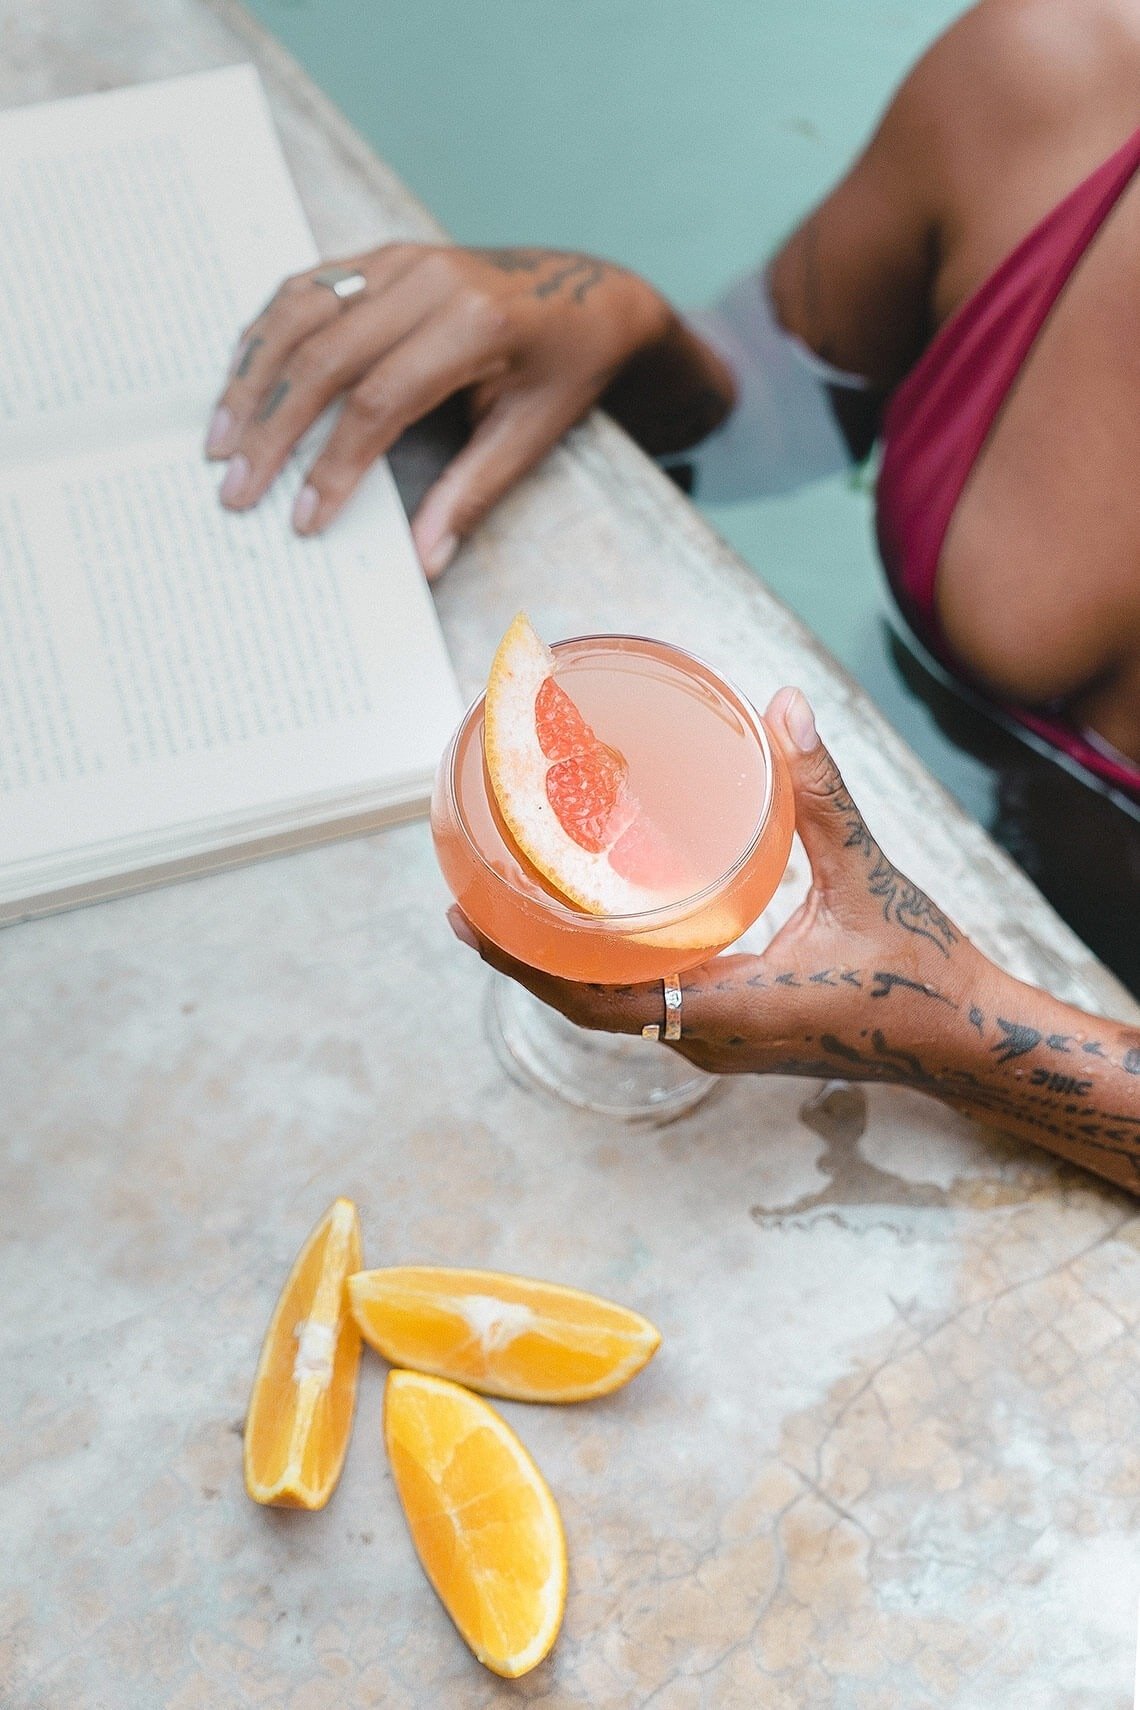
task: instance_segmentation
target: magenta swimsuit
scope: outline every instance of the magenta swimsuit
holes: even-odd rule
[[[877,490],[877,527],[881,554],[890,585],[908,622],[931,653],[959,678],[970,676],[953,656],[936,617],[935,588],[943,544],[958,500],[994,423],[1042,327],[1071,274],[1140,165],[1140,130],[1049,213],[945,324],[889,400],[883,419],[884,448]],[[1107,783],[1140,800],[1140,766],[1102,750],[1058,711],[1002,706],[1007,717],[1041,737]]]

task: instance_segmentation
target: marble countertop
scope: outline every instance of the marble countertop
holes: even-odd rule
[[[1140,1213],[1128,1197],[896,1088],[829,1089],[790,1080],[724,1084],[694,1113],[662,1129],[626,1129],[540,1099],[504,1078],[484,1032],[485,970],[450,937],[426,826],[418,824],[10,929],[0,935],[0,1276],[7,1308],[0,1334],[0,1700],[9,1710],[464,1709],[520,1702],[597,1710],[994,1710],[1125,1709],[1132,1677],[1140,1506]],[[257,1348],[278,1289],[302,1237],[337,1193],[359,1202],[367,1263],[465,1263],[533,1273],[603,1292],[646,1312],[664,1331],[663,1351],[631,1388],[590,1407],[504,1409],[544,1469],[565,1515],[572,1571],[565,1628],[552,1659],[520,1684],[484,1674],[456,1636],[418,1569],[380,1448],[381,1362],[369,1358],[342,1486],[321,1515],[255,1510],[241,1490],[241,1426]],[[888,852],[1009,968],[1104,1012],[1135,1016],[1135,1006],[979,829],[963,817],[825,653],[613,426],[589,421],[485,525],[440,588],[439,609],[465,687],[480,681],[495,639],[523,598],[547,634],[628,627],[676,638],[721,661],[760,702],[782,681],[799,681]],[[262,67],[298,182],[326,254],[435,228],[293,64],[235,6],[191,0],[46,1],[0,20],[0,98],[7,104],[253,57]]]

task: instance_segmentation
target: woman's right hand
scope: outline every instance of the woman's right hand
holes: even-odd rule
[[[299,438],[334,399],[344,394],[344,409],[327,443],[309,470],[294,505],[293,524],[302,535],[318,532],[334,519],[368,469],[408,426],[458,392],[468,397],[473,435],[425,496],[412,527],[429,578],[443,571],[460,541],[514,482],[540,459],[593,404],[630,358],[662,338],[673,316],[669,306],[644,280],[610,263],[574,253],[529,248],[476,250],[397,242],[345,262],[366,277],[366,287],[345,302],[312,278],[317,268],[287,279],[261,314],[245,330],[207,437],[207,456],[229,460],[221,488],[222,503],[238,511],[254,505],[270,486]]]

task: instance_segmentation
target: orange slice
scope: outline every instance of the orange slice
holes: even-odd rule
[[[392,1363],[455,1380],[490,1394],[523,1401],[574,1402],[608,1394],[625,1384],[644,1367],[660,1345],[659,1331],[639,1314],[577,1289],[489,1271],[409,1266],[365,1271],[348,1279],[350,1308],[365,1340]]]
[[[630,789],[625,757],[600,740],[556,679],[556,657],[537,635],[525,614],[517,615],[500,644],[490,671],[484,709],[484,749],[489,780],[500,812],[511,835],[531,865],[572,903],[593,914],[629,914],[662,906],[684,894],[684,882],[673,872],[667,841],[647,821]]]
[[[557,1506],[537,1466],[508,1424],[486,1403],[459,1385],[434,1377],[394,1369],[389,1375],[385,1391],[384,1436],[396,1487],[420,1562],[456,1627],[479,1661],[498,1675],[513,1679],[531,1670],[550,1652],[560,1628],[565,1607],[567,1567],[564,1533]]]
[[[360,1333],[346,1306],[345,1280],[361,1263],[360,1227],[354,1203],[339,1198],[312,1231],[294,1265],[270,1320],[254,1381],[244,1433],[244,1468],[247,1493],[256,1503],[316,1510],[325,1505],[337,1482],[345,1456],[354,1412],[361,1345]]]

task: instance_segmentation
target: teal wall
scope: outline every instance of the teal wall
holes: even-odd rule
[[[905,68],[962,7],[956,0],[252,0],[252,7],[460,241],[547,243],[609,255],[641,271],[680,304],[699,302],[772,248],[850,160]],[[870,537],[868,498],[843,479],[791,498],[710,511],[716,525],[864,682],[919,752],[981,819],[989,816],[988,774],[941,736],[921,705],[909,699],[886,660],[882,628],[885,599]]]

